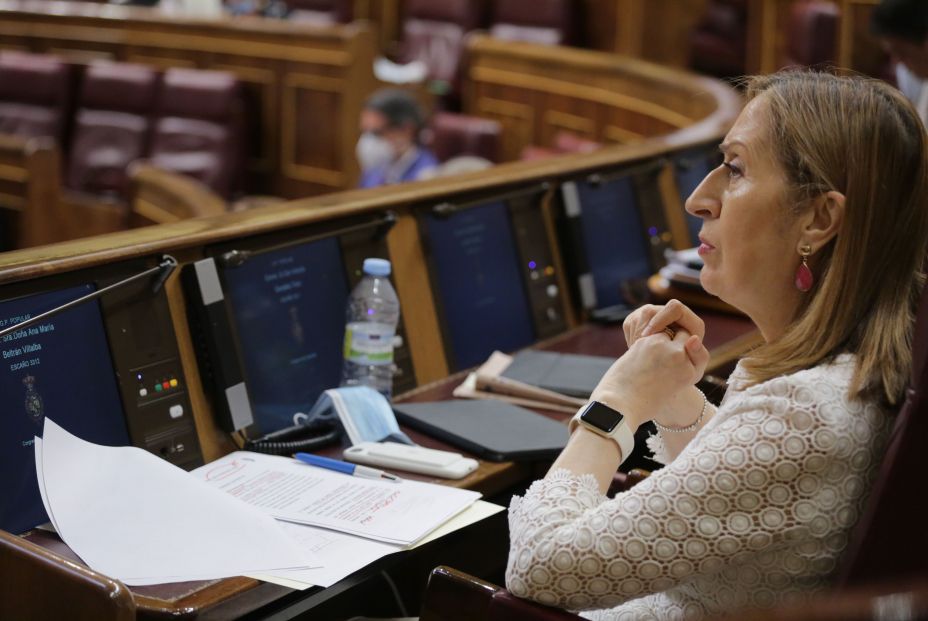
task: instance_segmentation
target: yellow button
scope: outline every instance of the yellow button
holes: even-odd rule
[[[171,379],[170,381],[170,385],[171,387],[175,387],[178,385],[178,381],[175,379]]]

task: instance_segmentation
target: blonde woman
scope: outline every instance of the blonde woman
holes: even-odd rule
[[[574,422],[570,441],[545,478],[513,501],[510,513],[511,545],[506,584],[514,594],[580,612],[592,619],[694,619],[743,607],[769,607],[825,589],[846,545],[887,440],[893,412],[901,401],[909,373],[914,310],[921,288],[928,224],[928,159],[925,130],[913,108],[897,91],[877,81],[792,71],[748,80],[748,103],[721,146],[725,162],[706,177],[687,202],[687,211],[703,220],[700,251],[705,263],[701,278],[704,288],[749,315],[767,342],[737,366],[720,408],[711,407],[694,385],[708,362],[701,320],[681,303],[641,308],[623,326],[630,349],[610,369]],[[660,429],[649,444],[666,466],[635,487],[609,501],[602,493],[631,447],[631,433],[649,419]]]

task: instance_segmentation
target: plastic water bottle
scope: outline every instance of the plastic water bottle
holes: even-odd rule
[[[392,393],[394,340],[399,318],[399,300],[388,278],[391,271],[391,263],[386,259],[368,258],[363,263],[364,276],[350,294],[347,307],[342,385],[364,385],[372,387],[389,399]]]

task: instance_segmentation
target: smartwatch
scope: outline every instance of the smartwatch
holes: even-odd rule
[[[618,445],[622,454],[622,462],[630,456],[634,448],[634,436],[625,420],[624,415],[605,404],[597,401],[592,401],[580,408],[572,420],[570,427],[571,431],[579,424],[599,435],[614,440]]]

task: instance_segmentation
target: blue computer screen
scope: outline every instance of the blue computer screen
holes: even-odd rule
[[[578,182],[577,188],[581,211],[581,227],[587,263],[594,280],[597,307],[601,308],[626,302],[622,293],[623,282],[633,279],[647,278],[653,271],[645,241],[646,235],[637,207],[637,202],[631,176],[597,184]]]
[[[349,292],[338,242],[334,237],[255,255],[239,266],[225,269],[224,278],[238,336],[247,385],[257,428],[262,434],[292,426],[294,413],[308,411],[322,392],[340,384],[346,303]]]
[[[481,364],[495,350],[510,351],[529,345],[534,341],[534,330],[507,207],[502,203],[493,203],[460,211],[446,218],[429,215],[426,220],[433,269],[437,277],[438,291],[450,340],[452,365],[455,370]]]
[[[41,436],[45,417],[49,417],[68,431],[87,441],[105,445],[124,446],[130,444],[123,411],[98,302],[92,301],[63,312],[40,323],[17,331],[0,338],[0,464],[0,489],[4,499],[0,503],[0,528],[17,534],[48,521],[38,489],[35,469],[34,436]],[[92,292],[94,286],[86,285],[0,302],[0,330]]]
[[[691,153],[681,155],[676,159],[674,168],[676,181],[681,200],[684,204],[689,197],[707,175],[711,172],[712,166],[709,155],[702,153]],[[702,225],[702,219],[687,213],[686,218],[691,242],[693,246],[699,245],[698,234]]]

